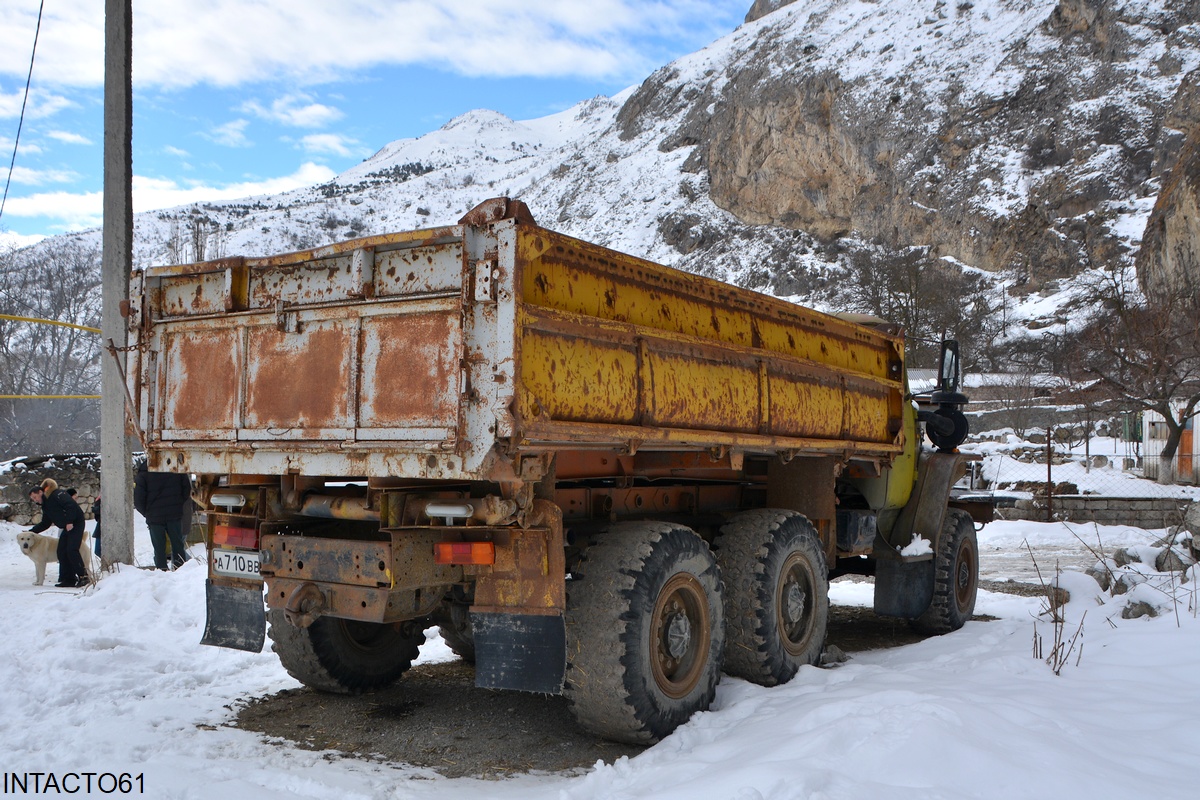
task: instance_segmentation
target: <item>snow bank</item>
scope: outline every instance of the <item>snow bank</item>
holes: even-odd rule
[[[1065,608],[1067,632],[1084,625],[1082,657],[1055,673],[1031,654],[1034,633],[1050,642],[1053,630],[1039,599],[981,592],[976,613],[995,619],[971,621],[961,632],[890,650],[860,653],[836,669],[806,668],[787,686],[767,689],[729,678],[722,681],[715,706],[639,757],[596,766],[584,776],[522,776],[499,782],[440,778],[431,771],[310,752],[228,727],[233,707],[247,698],[296,686],[270,652],[251,654],[199,646],[204,614],[204,567],[197,561],[172,574],[125,567],[82,594],[31,586],[33,567],[12,542],[18,528],[0,523],[0,638],[7,644],[0,665],[0,739],[9,773],[89,771],[143,775],[146,796],[176,798],[494,798],[574,800],[597,798],[834,798],[1191,797],[1195,769],[1195,708],[1200,698],[1200,626],[1186,593],[1178,618],[1122,620],[1116,601],[1104,601],[1091,579],[1072,573],[1064,578],[1073,598]],[[1061,525],[1010,523],[984,529],[981,542],[1060,536]],[[870,585],[838,582],[830,590],[835,603],[869,605]],[[147,561],[145,528],[139,530],[139,557]],[[448,657],[443,644],[424,657]]]

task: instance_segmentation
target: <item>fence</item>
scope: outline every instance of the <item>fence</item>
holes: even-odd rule
[[[1010,434],[976,443],[972,448],[984,456],[973,472],[972,487],[994,491],[998,505],[998,516],[1009,519],[1089,521],[1104,524],[1122,524],[1148,528],[1161,528],[1180,523],[1186,506],[1200,498],[1200,488],[1190,485],[1159,483],[1147,476],[1140,443],[1116,437],[1092,435],[1090,427],[1081,433],[1079,427],[1050,428],[1021,440]]]

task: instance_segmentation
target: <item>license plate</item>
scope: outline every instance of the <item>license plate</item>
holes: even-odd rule
[[[215,573],[226,576],[259,579],[260,555],[258,551],[245,551],[219,549],[212,551],[212,568]]]

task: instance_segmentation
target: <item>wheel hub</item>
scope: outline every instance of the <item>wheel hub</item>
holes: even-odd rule
[[[807,602],[807,595],[796,581],[792,581],[787,584],[784,593],[784,611],[785,619],[789,628],[795,625],[804,619]]]
[[[668,579],[659,594],[651,619],[650,643],[654,650],[651,661],[652,672],[656,684],[666,696],[677,699],[684,697],[698,685],[705,671],[711,635],[709,613],[704,589],[696,577],[685,572],[680,572]]]
[[[971,603],[974,595],[975,579],[975,554],[969,540],[964,537],[958,546],[954,574],[954,597],[959,609],[966,609]]]
[[[686,614],[678,610],[673,610],[665,629],[665,640],[666,650],[672,659],[682,659],[689,649],[691,642],[691,624]]]
[[[776,621],[784,649],[794,656],[804,653],[813,634],[816,610],[809,600],[814,591],[815,580],[803,554],[797,552],[791,554],[783,565],[776,588]]]

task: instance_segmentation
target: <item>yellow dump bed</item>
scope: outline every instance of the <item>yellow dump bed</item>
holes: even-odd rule
[[[491,200],[454,226],[369,237],[291,254],[151,268],[134,275],[130,381],[152,468],[195,472],[504,480],[516,476],[523,458],[561,449],[692,450],[795,455],[813,452],[886,459],[900,450],[903,342],[900,337],[564,236],[537,226],[518,203]]]

